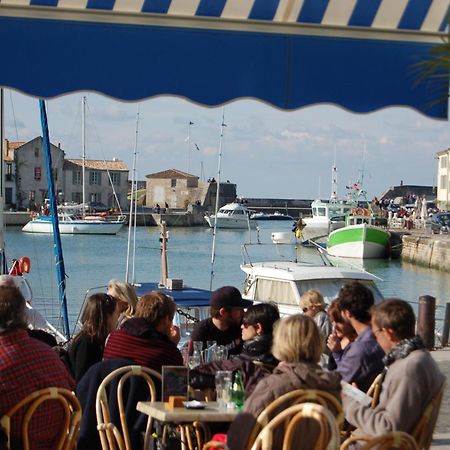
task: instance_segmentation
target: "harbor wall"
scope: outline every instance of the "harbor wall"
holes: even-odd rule
[[[425,236],[404,235],[402,239],[403,244],[402,253],[402,260],[418,265],[444,271],[450,272],[450,239],[447,235],[435,237]]]

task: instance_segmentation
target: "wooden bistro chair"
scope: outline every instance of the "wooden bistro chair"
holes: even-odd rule
[[[338,450],[340,441],[338,424],[335,417],[328,408],[316,403],[305,402],[291,406],[279,413],[266,425],[262,429],[256,438],[250,450],[270,450],[274,449],[274,434],[282,437],[282,446],[279,450]],[[299,439],[298,432],[304,433],[306,430],[311,431],[305,439]],[[311,430],[311,421],[315,422],[317,428],[314,427],[312,432]]]
[[[23,411],[23,417],[21,427],[22,448],[25,450],[30,450],[30,441],[29,428],[35,413],[44,402],[51,401],[56,401],[60,403],[63,417],[63,422],[56,441],[55,450],[71,450],[75,448],[81,421],[81,407],[79,402],[74,393],[69,390],[62,388],[50,387],[35,391],[24,398],[13,407],[1,418],[0,423],[3,428],[7,438],[7,449],[10,449],[11,441],[11,421],[14,415],[20,411]]]
[[[99,433],[102,447],[103,450],[114,450],[118,447],[121,450],[132,450],[132,448],[124,403],[123,392],[125,382],[131,377],[136,376],[142,377],[146,381],[150,394],[149,401],[155,401],[157,397],[153,378],[161,380],[161,374],[149,368],[135,365],[130,365],[116,369],[104,378],[97,391],[96,402],[97,429]],[[117,386],[117,400],[122,431],[119,430],[117,426],[112,423],[108,400],[107,387],[116,377],[120,377]],[[150,445],[150,440],[153,422],[150,416],[147,421],[144,443],[144,449],[148,449]]]
[[[367,395],[371,397],[372,397],[371,407],[374,408],[378,405],[381,391],[382,384],[384,380],[386,374],[386,370],[384,370],[376,376],[371,385],[367,391]]]
[[[281,396],[270,403],[258,416],[248,441],[248,449],[250,449],[256,437],[263,427],[266,425],[281,411],[292,405],[307,402],[316,403],[329,409],[334,416],[339,430],[341,430],[344,422],[344,414],[341,403],[337,399],[335,396],[325,391],[310,389],[297,389]]]
[[[416,441],[419,450],[428,450],[431,445],[434,430],[438,417],[441,403],[444,391],[445,383],[444,383],[427,406],[418,422],[412,431],[411,434]]]
[[[359,436],[352,436],[344,442],[340,448],[340,450],[345,450],[352,444],[359,441],[361,450],[413,450],[418,450],[418,448],[415,439],[408,433],[398,431],[396,432],[391,432],[377,437]]]

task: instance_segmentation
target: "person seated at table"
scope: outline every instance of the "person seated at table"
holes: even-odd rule
[[[77,382],[79,381],[89,368],[96,363],[102,360],[106,340],[110,332],[116,328],[119,315],[118,303],[114,297],[104,293],[97,293],[89,297],[81,319],[82,325],[80,332],[76,335],[69,348],[69,360],[72,372]]]
[[[324,348],[324,342],[320,331],[313,319],[305,315],[294,315],[279,320],[275,326],[273,341],[273,354],[280,362],[273,373],[261,379],[250,396],[245,402],[243,410],[232,423],[227,434],[227,444],[230,450],[242,450],[247,448],[247,442],[257,418],[264,408],[274,400],[286,393],[298,389],[316,389],[329,392],[340,399],[341,383],[340,373],[325,371],[318,364]],[[273,442],[273,448],[281,448],[281,442]]]
[[[130,318],[134,316],[138,300],[134,287],[129,283],[121,281],[115,279],[111,279],[108,283],[108,288],[107,293],[111,295],[117,299],[119,304],[119,308],[120,314],[118,321],[117,328],[120,328],[123,323]]]
[[[328,370],[335,370],[337,367],[336,360],[340,360],[350,348],[351,343],[356,339],[357,333],[351,325],[343,319],[339,307],[339,299],[335,299],[330,304],[327,311],[332,325],[333,331],[329,336],[327,340],[327,346],[331,353],[330,352],[328,363]]]
[[[325,303],[324,299],[322,295],[318,290],[310,289],[303,294],[300,298],[300,306],[303,311],[303,313],[314,319],[316,323],[321,331],[326,340],[331,333],[332,329],[330,320],[325,309]]]
[[[177,347],[180,337],[179,328],[172,323],[176,308],[175,302],[168,296],[160,292],[154,291],[143,296],[138,303],[134,317],[125,321],[120,329],[112,331],[105,346],[104,355],[104,360],[119,358],[133,360],[136,364],[148,367],[160,372],[163,365],[183,365],[183,358]]]
[[[214,388],[215,382],[214,375],[219,370],[231,370],[229,371],[241,370],[243,376],[246,398],[250,395],[259,380],[264,376],[270,374],[279,361],[272,355],[272,337],[273,327],[276,321],[280,319],[278,307],[270,303],[261,303],[249,307],[244,314],[243,322],[241,326],[243,345],[243,350],[241,354],[229,360],[220,360],[207,363],[190,370],[189,374],[191,386],[196,389]]]
[[[238,289],[231,286],[224,286],[214,291],[211,296],[210,303],[210,313],[211,317],[196,323],[192,332],[188,347],[189,355],[193,354],[193,342],[198,341],[203,341],[203,348],[206,348],[207,341],[216,341],[217,345],[226,346],[230,355],[235,355],[241,353],[242,349],[241,329],[240,328],[245,309],[252,305],[252,301],[243,299]]]
[[[384,353],[372,332],[370,324],[371,318],[371,309],[374,304],[374,298],[371,290],[359,282],[353,282],[347,284],[340,289],[338,296],[339,302],[339,306],[343,319],[351,325],[355,330],[358,336],[345,353],[337,360],[335,359],[337,366],[337,371],[341,374],[343,379],[349,383],[355,383],[360,390],[366,392],[375,378],[384,368],[383,360]]]
[[[412,307],[406,301],[398,299],[388,299],[373,308],[372,317],[372,329],[378,342],[385,352],[384,362],[387,367],[386,375],[382,383],[379,404],[374,408],[362,405],[348,396],[343,396],[343,403],[345,416],[348,422],[358,428],[353,434],[377,436],[393,431],[411,432],[423,414],[425,409],[444,383],[445,378],[420,337],[415,334],[415,317]]]

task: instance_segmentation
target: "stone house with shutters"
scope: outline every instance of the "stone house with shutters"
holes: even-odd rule
[[[437,165],[437,207],[442,210],[450,211],[450,175],[449,177],[450,169],[450,149],[447,149],[436,153]]]
[[[14,205],[19,209],[29,209],[36,210],[43,204],[45,199],[48,198],[47,193],[46,163],[44,154],[42,137],[37,137],[28,142],[10,142],[5,140],[3,144],[3,155],[5,178],[5,208],[11,207]],[[65,153],[59,146],[51,145],[52,167],[55,184],[55,191],[60,199],[63,195],[63,169]]]
[[[111,185],[113,186],[118,201],[122,209],[127,209],[128,175],[128,168],[125,163],[117,159],[111,160],[85,160],[85,198],[87,203],[94,204],[101,204],[111,208],[117,207],[117,205]],[[82,203],[82,159],[67,159],[64,164],[64,198],[66,202]]]
[[[48,197],[48,185],[46,175],[46,165],[42,137],[38,137],[28,142],[11,142],[5,139],[2,145],[5,179],[5,208],[29,209],[38,210]],[[85,160],[85,183],[86,201],[111,207],[117,207],[109,179],[110,177],[122,209],[127,209],[128,175],[128,167],[124,162],[114,159],[109,161],[97,160]],[[82,203],[82,159],[65,159],[65,152],[58,146],[51,144],[52,165],[55,184],[55,189],[59,202],[71,202]]]

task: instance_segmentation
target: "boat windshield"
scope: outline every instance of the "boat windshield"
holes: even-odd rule
[[[337,296],[341,288],[346,284],[357,281],[371,290],[374,296],[375,303],[378,303],[384,299],[376,284],[372,280],[340,279],[313,279],[311,280],[304,280],[296,281],[297,288],[299,292],[300,296],[310,289],[318,290],[323,296],[326,304],[330,304]]]

